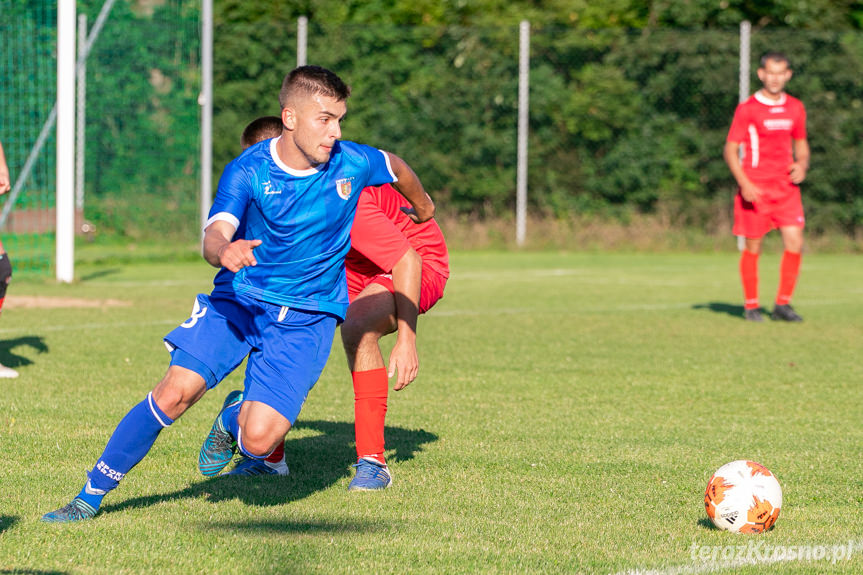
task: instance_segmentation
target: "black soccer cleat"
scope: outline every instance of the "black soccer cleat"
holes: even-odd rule
[[[802,322],[803,318],[797,314],[793,308],[789,305],[778,305],[777,303],[771,315],[771,319],[777,321],[798,322]]]
[[[753,308],[751,309],[744,309],[744,320],[752,322],[764,322],[761,312],[758,308]]]

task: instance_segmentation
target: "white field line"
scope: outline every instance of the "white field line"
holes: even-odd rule
[[[694,304],[690,302],[676,302],[674,303],[645,303],[623,304],[614,306],[576,307],[564,309],[560,308],[502,308],[439,310],[433,307],[425,316],[433,317],[486,316],[534,314],[599,313],[622,311],[645,311],[679,309],[691,308]],[[798,308],[858,304],[858,300],[825,300],[811,301],[801,300],[800,305],[794,304]],[[703,309],[707,309],[706,304]]]
[[[212,281],[192,280],[152,280],[130,281],[117,281],[85,280],[81,283],[88,286],[117,287],[168,287],[192,285],[201,285],[203,290],[211,289]]]
[[[572,313],[602,313],[622,311],[656,311],[691,308],[693,304],[689,302],[660,304],[625,304],[614,306],[541,309],[525,307],[519,308],[462,309],[446,310],[433,308],[423,317],[470,317],[516,315],[558,315]],[[28,334],[35,331],[44,332],[52,332],[75,331],[149,326],[172,325],[177,326],[187,318],[179,318],[175,320],[160,320],[154,321],[124,322],[79,323],[64,325],[51,325],[38,327],[6,328],[0,328],[0,335]],[[840,300],[805,301],[800,307],[845,305],[860,303],[856,301]]]
[[[0,329],[0,335],[28,334],[50,332],[77,331],[85,331],[133,327],[170,325],[177,326],[185,320],[181,319],[179,320],[137,321],[115,322],[87,323],[79,323],[67,325],[50,325],[35,327],[9,328]]]

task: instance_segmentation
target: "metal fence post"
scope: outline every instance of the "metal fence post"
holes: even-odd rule
[[[74,174],[75,152],[75,104],[76,4],[74,0],[59,0],[57,7],[57,112],[56,145],[56,277],[58,281],[69,283],[74,280]]]
[[[519,47],[519,74],[518,107],[517,160],[516,207],[516,242],[519,247],[524,245],[526,233],[527,187],[527,174],[529,99],[530,32],[530,23],[526,19],[520,22]]]
[[[739,102],[743,102],[749,97],[750,87],[750,43],[751,25],[749,21],[744,20],[740,24],[739,75]],[[739,251],[745,250],[745,237],[741,236],[737,236],[737,246]],[[742,147],[739,152],[742,154]]]
[[[297,23],[297,67],[307,65],[307,41],[308,19],[306,16],[299,16]]]

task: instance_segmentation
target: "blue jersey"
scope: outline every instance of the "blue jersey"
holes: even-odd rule
[[[227,220],[237,228],[237,237],[262,240],[262,244],[253,250],[258,265],[243,268],[233,276],[231,284],[234,291],[267,302],[309,311],[321,311],[343,318],[348,304],[344,258],[350,247],[350,233],[360,192],[365,186],[395,182],[396,178],[385,153],[375,148],[347,141],[336,141],[328,162],[314,168],[300,171],[289,168],[278,157],[276,150],[277,139],[262,141],[249,148],[224,169],[207,225],[217,220]],[[224,267],[216,277],[214,293],[225,289],[231,274]]]

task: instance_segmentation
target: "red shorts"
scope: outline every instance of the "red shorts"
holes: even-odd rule
[[[784,227],[796,227],[803,228],[805,224],[805,219],[799,187],[790,184],[781,190],[783,195],[766,193],[757,203],[746,202],[738,191],[735,200],[733,233],[738,236],[743,236],[749,238],[760,238],[773,229]]]
[[[442,297],[447,280],[445,276],[423,263],[422,269],[421,288],[419,307],[419,313],[425,313]],[[395,290],[391,274],[382,274],[370,276],[352,272],[349,267],[346,271],[349,299],[351,303],[365,287],[373,283],[381,285],[394,294]]]

